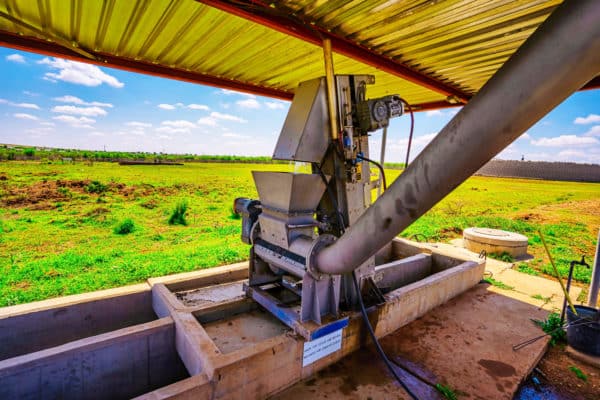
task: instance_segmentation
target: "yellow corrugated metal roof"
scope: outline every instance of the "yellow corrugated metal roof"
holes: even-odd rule
[[[45,45],[54,44],[86,51],[101,59],[107,55],[120,59],[144,63],[291,93],[300,81],[323,75],[322,51],[319,46],[256,22],[193,0],[170,1],[166,0],[0,0],[0,31],[2,44],[22,48],[31,43],[31,50],[49,53]],[[392,60],[469,95],[476,93],[480,88],[561,1],[557,0],[380,0],[358,1],[291,0],[262,5],[275,16],[285,20],[285,16],[339,36],[377,56]],[[374,74],[377,84],[368,92],[372,97],[398,92],[412,104],[445,101],[446,95],[341,54],[334,54],[336,73]],[[239,2],[221,1],[226,7],[241,7]],[[241,9],[254,13],[251,6]]]

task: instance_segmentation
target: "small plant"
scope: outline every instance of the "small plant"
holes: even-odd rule
[[[545,321],[533,320],[536,325],[540,326],[545,333],[551,336],[550,344],[554,346],[559,343],[566,342],[566,333],[561,322],[560,314],[554,312],[550,313]]]
[[[529,275],[538,276],[539,274],[539,272],[537,270],[525,263],[520,263],[517,268],[518,271]]]
[[[127,218],[119,223],[114,229],[113,231],[115,234],[124,235],[131,233],[135,230],[135,225],[133,221],[129,218]]]
[[[577,377],[578,378],[582,380],[587,382],[587,375],[577,367],[575,366],[568,366],[569,370],[573,372]]]
[[[457,400],[457,396],[455,392],[449,387],[438,383],[438,384],[435,385],[435,388],[443,395],[445,399],[452,400]]]
[[[488,253],[488,257],[498,260],[508,263],[512,263],[514,260],[512,256],[508,253],[507,252],[504,252],[500,253]]]
[[[171,225],[187,225],[186,214],[188,207],[188,202],[184,200],[179,202],[178,202],[169,219],[168,222]]]
[[[71,191],[68,188],[64,187],[58,187],[57,190],[58,193],[64,197],[66,197],[70,198],[73,196]]]
[[[512,290],[515,288],[500,281],[494,279],[490,277],[491,278],[485,278],[484,281],[488,283],[501,289],[508,290]]]
[[[100,194],[105,193],[108,189],[108,187],[104,184],[98,181],[95,180],[91,182],[86,186],[86,191],[89,193],[93,193]]]
[[[28,157],[33,157],[35,154],[35,149],[33,148],[28,148],[23,150],[23,154]]]

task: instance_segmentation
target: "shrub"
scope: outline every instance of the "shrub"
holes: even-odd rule
[[[114,229],[113,232],[116,234],[123,235],[131,233],[135,230],[135,225],[133,221],[129,218],[127,218],[119,223]]]
[[[561,322],[560,315],[554,312],[550,313],[545,321],[533,320],[536,325],[540,326],[545,333],[551,336],[550,345],[554,346],[559,343],[563,343],[566,342],[566,332]]]
[[[107,191],[108,187],[104,184],[98,181],[95,180],[91,182],[86,186],[86,191],[89,193],[94,193],[101,194]]]
[[[187,225],[186,217],[185,215],[187,211],[188,207],[187,201],[183,200],[178,203],[172,213],[168,221],[169,225]]]
[[[28,157],[33,157],[35,154],[35,149],[33,148],[28,148],[23,150],[23,154]]]

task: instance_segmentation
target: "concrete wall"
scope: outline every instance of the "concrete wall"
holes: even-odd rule
[[[596,164],[584,164],[561,162],[542,162],[526,161],[504,160],[493,159],[478,171],[475,175],[503,177],[529,178],[546,180],[569,181],[594,182],[600,182],[600,165]]]
[[[73,342],[49,349],[6,360],[0,362],[0,399],[127,399],[178,381],[189,376],[178,356],[175,347],[175,330],[172,318],[165,318],[160,320]]]
[[[73,304],[65,303],[53,308],[53,300],[39,303],[47,303],[50,308],[43,307],[39,310],[19,315],[10,312],[10,308],[4,309],[0,313],[0,360],[5,359],[59,345],[75,340],[151,321],[157,318],[153,310],[150,290],[146,284],[141,289],[125,295],[109,296],[113,292],[123,295],[122,291],[105,291],[75,296],[85,301]]]

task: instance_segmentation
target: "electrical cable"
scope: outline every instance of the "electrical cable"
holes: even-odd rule
[[[358,157],[363,160],[373,164],[377,166],[380,172],[380,176],[382,177],[384,191],[387,190],[387,186],[386,179],[383,167],[381,164],[375,161],[370,159],[363,156]]]
[[[358,298],[361,311],[365,324],[372,340],[379,354],[389,370],[398,382],[410,397],[414,400],[419,400],[418,398],[402,380],[397,373],[391,364],[390,360],[388,359],[379,342],[376,337],[372,327],[369,321],[367,312],[361,294],[356,276],[355,271],[352,271],[352,279],[354,286]]]
[[[399,99],[405,104],[405,105],[410,113],[411,119],[411,125],[410,129],[408,145],[406,155],[405,165],[405,169],[408,167],[410,151],[411,149],[413,135],[414,129],[414,113],[412,108],[408,102],[402,98]]]

